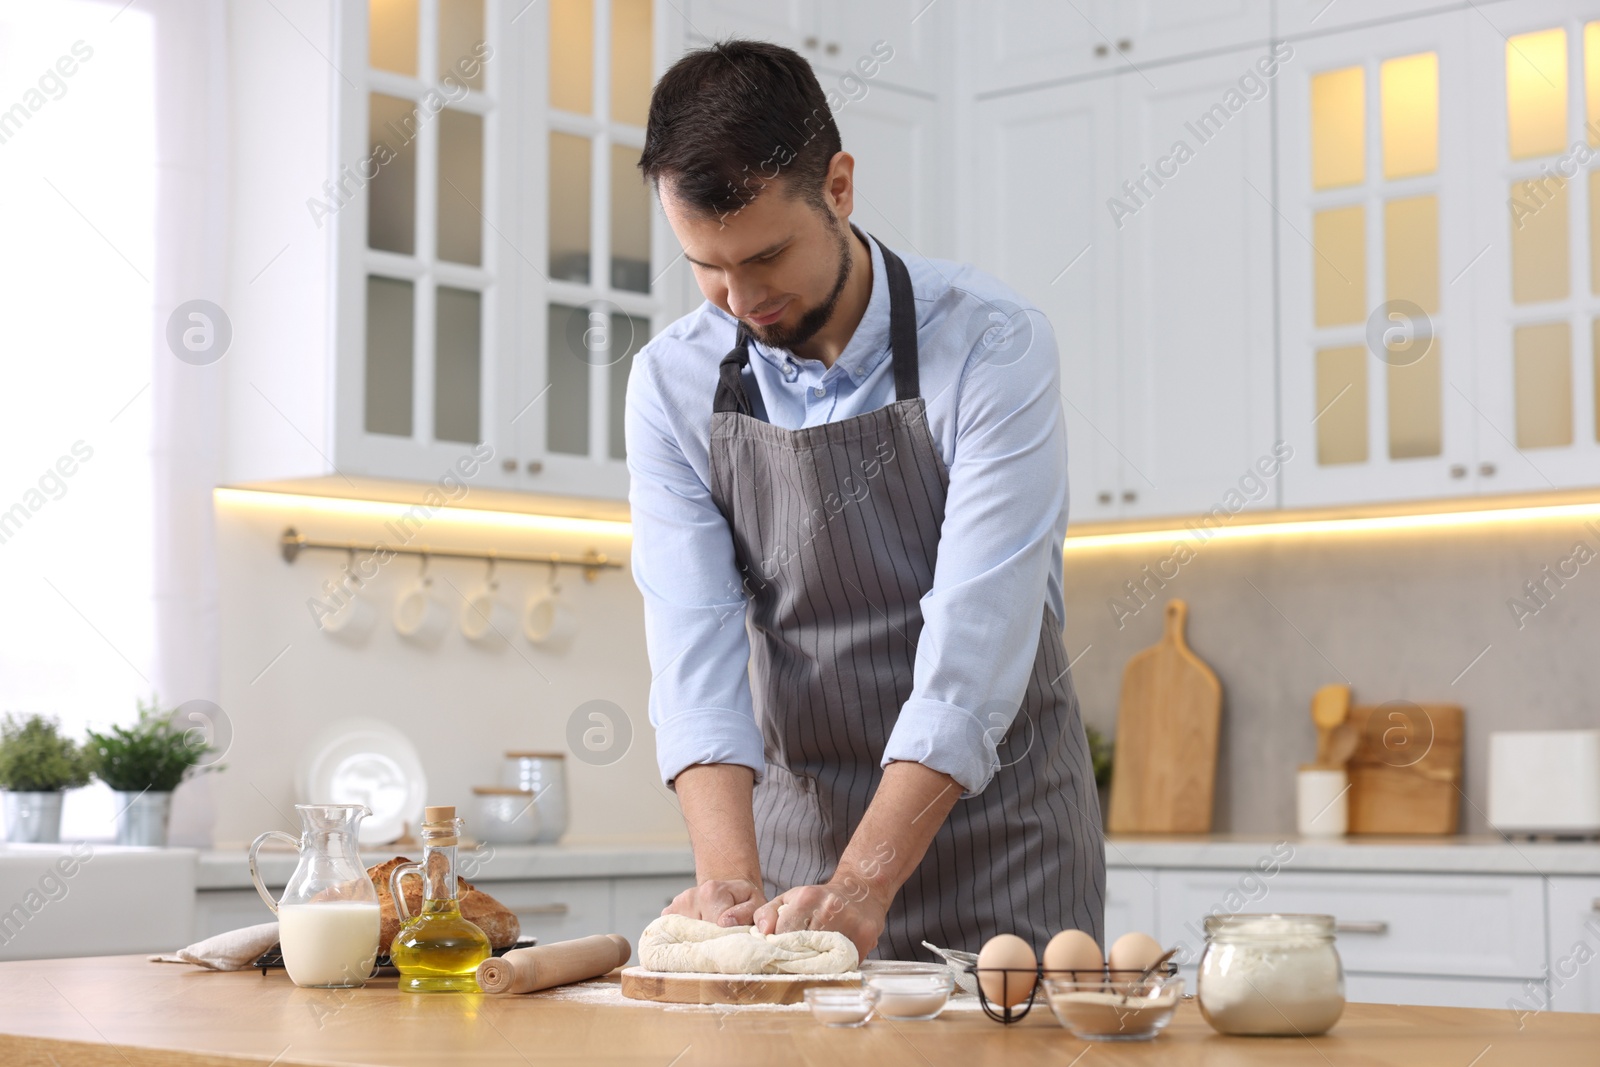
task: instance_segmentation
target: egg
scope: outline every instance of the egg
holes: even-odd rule
[[[1042,957],[1046,975],[1064,978],[1077,979],[1087,980],[1100,974],[1104,963],[1098,943],[1088,934],[1080,930],[1072,929],[1057,933],[1046,946]]]
[[[978,956],[979,983],[984,996],[994,1005],[1010,1007],[1027,1000],[1033,991],[1037,977],[1037,961],[1030,944],[1014,934],[1000,934],[986,942]]]
[[[1143,971],[1158,960],[1164,951],[1158,942],[1147,934],[1136,932],[1131,932],[1118,938],[1112,945],[1108,958],[1109,967],[1114,970]]]

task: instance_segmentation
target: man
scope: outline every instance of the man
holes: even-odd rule
[[[1055,346],[1045,318],[998,282],[968,267],[893,251],[852,227],[853,169],[814,74],[798,53],[763,42],[731,41],[684,55],[655,86],[641,162],[707,302],[654,339],[637,355],[628,386],[626,421],[636,579],[644,597],[660,772],[679,798],[693,846],[698,881],[663,911],[767,932],[827,928],[849,935],[863,957],[927,958],[920,941],[974,951],[997,932],[1016,932],[1039,948],[1058,930],[1076,927],[1102,939],[1104,859],[1097,794],[1061,634],[1061,544],[1067,517],[1066,446]]]

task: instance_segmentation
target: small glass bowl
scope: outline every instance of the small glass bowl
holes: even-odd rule
[[[1148,1040],[1154,1038],[1171,1020],[1182,997],[1184,986],[1182,978],[1157,975],[1141,980],[1135,973],[1120,978],[1118,971],[1109,975],[1079,980],[1046,977],[1043,982],[1046,998],[1056,1019],[1076,1037],[1083,1040],[1112,1041]]]
[[[887,1019],[902,1021],[921,1021],[935,1019],[942,1011],[955,985],[949,969],[943,965],[919,964],[914,968],[903,968],[864,974],[864,985],[878,992],[877,1013]]]
[[[804,991],[804,999],[815,1019],[827,1026],[837,1028],[856,1028],[864,1025],[872,1018],[879,995],[875,989],[865,986],[823,986],[809,988]]]

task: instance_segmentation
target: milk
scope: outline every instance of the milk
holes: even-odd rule
[[[371,972],[377,951],[380,926],[379,907],[376,903],[344,902],[280,905],[278,912],[280,940],[284,963],[290,978],[297,986],[328,987],[361,986]]]

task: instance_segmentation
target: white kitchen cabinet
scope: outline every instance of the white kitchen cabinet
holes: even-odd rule
[[[1044,0],[1003,0],[965,9],[961,39],[967,43],[973,89],[980,95],[1027,88],[1078,77],[1124,73],[1147,78],[1150,64],[1250,45],[1265,45],[1270,35],[1270,7],[1259,0],[1088,0],[1067,4]]]
[[[1276,405],[1272,327],[1271,85],[1256,64],[1277,72],[1277,60],[1263,49],[1151,67],[1141,76],[1118,76],[1117,182],[1096,199],[1117,215],[1112,253],[1118,262],[1119,502],[1122,517],[1209,513],[1221,524],[1240,511],[1277,505],[1275,474],[1283,460],[1273,454]]]
[[[980,101],[972,111],[976,137],[971,206],[976,215],[971,258],[976,265],[1002,279],[1047,316],[1060,354],[1060,385],[1068,435],[1068,465],[1072,515],[1080,522],[1117,516],[1117,461],[1121,429],[1117,398],[1117,317],[1116,230],[1103,202],[1118,180],[1114,146],[1117,142],[1116,90],[1113,79],[1101,79]]]
[[[1600,1012],[1600,877],[1553,877],[1548,880],[1548,983],[1551,1009],[1561,1011]]]
[[[266,905],[255,889],[236,889],[214,890],[209,889],[195,893],[193,941],[197,941],[236,929],[276,921],[276,916]],[[275,896],[281,896],[283,885],[269,886]]]
[[[1244,884],[1240,872],[1163,870],[1158,880],[1161,936],[1170,942],[1200,930],[1206,914],[1236,910],[1332,914],[1338,923],[1337,947],[1347,973],[1544,980],[1544,884],[1539,876],[1477,875],[1442,875],[1283,871],[1270,878],[1256,877],[1249,884],[1262,889],[1245,909],[1229,908],[1224,902]]]
[[[1345,994],[1347,1002],[1358,1002],[1460,1008],[1516,1009],[1519,1004],[1530,1006],[1536,1002],[1544,983],[1533,980],[1522,981],[1431,976],[1412,976],[1346,973]]]
[[[1462,7],[1460,0],[1275,0],[1275,33],[1280,37],[1296,37],[1382,23]],[[1495,8],[1502,0],[1474,0],[1475,7]]]
[[[1470,65],[1474,75],[1474,201],[1480,226],[1472,252],[1483,251],[1471,272],[1478,359],[1474,415],[1478,432],[1478,485],[1501,493],[1600,485],[1600,398],[1595,339],[1600,318],[1600,233],[1594,228],[1600,177],[1592,168],[1598,129],[1587,89],[1600,72],[1600,4],[1575,0],[1521,0],[1466,18]]]
[[[640,934],[649,923],[660,916],[662,909],[673,901],[679,892],[694,885],[695,881],[692,875],[675,877],[619,878],[612,881],[612,920],[609,932],[615,932],[628,939],[634,950],[630,962],[638,962],[637,943]]]
[[[979,141],[974,261],[1014,286],[1049,316],[1060,348],[1074,519],[1082,521],[1269,507],[1278,501],[1266,469],[1273,470],[1275,394],[1271,321],[1272,251],[1270,82],[1254,65],[1273,62],[1264,49],[1153,67],[1146,76],[1122,75],[982,100],[974,108]],[[1248,74],[1255,78],[1250,100],[1238,82]]]
[[[1107,869],[1104,920],[1104,944],[1102,948],[1107,950],[1118,938],[1127,933],[1138,931],[1155,937],[1158,930],[1158,919],[1156,873],[1142,871],[1135,868],[1113,867]]]
[[[1481,250],[1479,211],[1471,200],[1474,146],[1481,120],[1469,106],[1475,76],[1466,44],[1470,12],[1454,12],[1296,41],[1281,77],[1277,128],[1280,298],[1280,403],[1282,432],[1298,457],[1283,473],[1284,504],[1306,506],[1467,495],[1479,489],[1479,440],[1474,258]]]
[[[862,99],[845,102],[833,112],[844,149],[856,159],[855,210],[850,221],[891,246],[926,256],[944,257],[948,239],[940,203],[940,185],[935,177],[942,165],[937,103],[929,99],[883,87],[872,87]]]
[[[541,944],[612,932],[611,883],[605,879],[560,879],[551,880],[500,882],[482,881],[474,884],[516,913],[523,935],[536,936]]]
[[[685,28],[698,44],[735,36],[769,41],[796,50],[815,68],[823,89],[851,95],[855,82],[839,80],[841,76],[861,75],[866,68],[856,66],[862,59],[882,58],[886,45],[894,55],[867,81],[931,94],[939,90],[945,12],[928,0],[767,0],[693,0],[685,6]]]
[[[501,4],[339,6],[336,153],[348,200],[334,218],[336,261],[333,466],[337,472],[436,482],[469,453],[488,464],[471,477],[473,484],[583,496],[622,498],[627,490],[621,410],[632,357],[656,330],[681,311],[681,278],[665,222],[636,170],[652,77],[676,51],[680,30],[669,6],[642,0],[542,5],[534,16]]]

